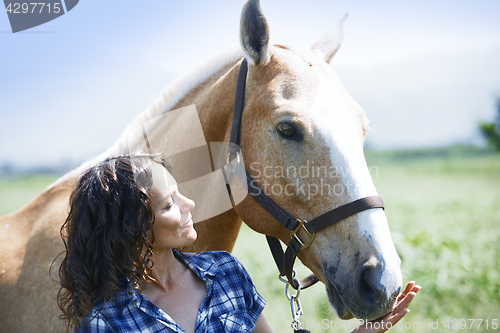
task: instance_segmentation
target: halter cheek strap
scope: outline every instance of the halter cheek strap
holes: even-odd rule
[[[286,276],[287,282],[296,290],[304,289],[319,281],[316,276],[312,274],[300,280],[296,279],[294,275],[293,266],[297,255],[300,250],[304,250],[314,241],[315,233],[350,216],[372,208],[385,208],[382,198],[378,196],[371,196],[362,198],[338,207],[319,216],[309,221],[296,218],[284,210],[269,197],[265,193],[246,170],[246,180],[248,188],[248,192],[256,202],[284,227],[291,231],[290,240],[284,252],[279,240],[275,236],[265,235],[277,266],[280,272],[280,278]],[[234,170],[230,163],[231,156],[239,158],[239,149],[241,129],[241,123],[244,106],[245,89],[247,70],[247,61],[244,57],[240,67],[236,87],[229,146],[228,169]],[[301,239],[298,234],[303,228],[308,239]],[[228,183],[227,188],[231,198],[231,191]],[[245,179],[237,178],[244,183]]]

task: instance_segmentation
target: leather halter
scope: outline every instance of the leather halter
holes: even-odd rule
[[[382,198],[378,196],[371,196],[362,198],[336,208],[309,221],[296,218],[284,210],[269,197],[263,191],[249,173],[245,171],[248,190],[253,199],[284,227],[291,231],[291,238],[284,253],[279,240],[275,236],[265,235],[277,266],[280,272],[280,278],[286,276],[288,282],[295,290],[304,289],[319,281],[316,276],[312,274],[300,280],[295,278],[293,268],[296,256],[300,250],[305,250],[314,240],[315,233],[330,225],[363,211],[374,208],[385,208]],[[239,148],[241,129],[241,123],[244,106],[245,89],[247,72],[248,67],[246,58],[243,58],[239,71],[236,88],[229,145],[228,167],[231,171],[230,156],[235,156],[239,159]],[[297,234],[302,228],[306,232],[308,239],[303,240]],[[228,182],[227,188],[231,199],[231,192]]]

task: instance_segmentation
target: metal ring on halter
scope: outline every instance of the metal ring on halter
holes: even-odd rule
[[[299,283],[296,295],[294,295],[290,296],[288,289],[289,283],[287,283],[285,289],[285,293],[287,297],[289,300],[294,299],[298,300],[300,293],[301,287]]]
[[[284,276],[287,277],[284,275],[279,274],[278,277],[280,281],[286,283],[284,284],[288,284],[290,282],[286,279],[282,277]],[[296,279],[295,278],[296,273],[295,270],[292,270],[292,279]]]
[[[238,165],[239,164],[241,164],[240,161],[241,163],[239,151],[236,151],[236,156]],[[230,162],[230,157],[232,153],[230,151],[227,156],[227,164],[231,163]]]

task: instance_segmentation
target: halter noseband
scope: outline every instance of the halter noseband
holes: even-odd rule
[[[370,196],[359,199],[333,209],[309,221],[296,218],[284,210],[269,197],[263,191],[249,173],[245,171],[248,191],[252,198],[283,226],[292,232],[285,253],[279,241],[275,236],[265,235],[277,266],[280,272],[280,278],[286,276],[287,282],[296,290],[304,289],[319,281],[316,276],[312,274],[300,280],[295,278],[293,268],[296,256],[300,250],[304,250],[314,241],[315,233],[326,227],[363,211],[374,208],[385,208],[383,200],[380,196]],[[246,58],[243,58],[239,71],[237,80],[229,145],[226,176],[234,169],[230,163],[231,156],[236,156],[239,164],[239,148],[241,129],[241,121],[244,108],[245,86],[248,66]],[[309,238],[302,240],[297,234],[302,228]],[[231,199],[231,193],[228,181],[227,188]]]

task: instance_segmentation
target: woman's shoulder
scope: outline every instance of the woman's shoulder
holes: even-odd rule
[[[237,269],[241,270],[243,266],[238,260],[238,259],[231,254],[225,251],[204,251],[206,252],[194,253],[184,253],[183,256],[185,260],[199,267],[207,268],[209,266],[215,266],[222,271],[226,271],[230,269]]]
[[[221,260],[224,261],[224,260],[228,261],[237,260],[231,253],[224,251],[207,251],[199,253],[213,258],[217,260]]]
[[[211,261],[215,260],[217,262],[228,262],[237,261],[236,257],[234,257],[231,253],[224,251],[203,251],[205,252],[191,253],[183,253],[181,254],[185,257],[183,258],[189,258],[198,261]]]
[[[138,321],[142,318],[141,313],[137,310],[138,306],[143,300],[138,291],[132,288],[127,288],[128,281],[122,281],[120,290],[114,293],[105,300],[102,298],[95,302],[91,311],[81,323],[81,327],[77,332],[81,333],[90,332],[114,332],[120,328],[126,328],[129,323],[134,316],[134,321]]]

